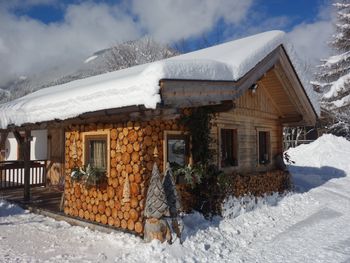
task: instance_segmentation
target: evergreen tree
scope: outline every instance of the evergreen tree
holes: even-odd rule
[[[322,65],[318,66],[318,72],[316,76],[317,80],[313,84],[316,91],[322,94],[321,102],[322,112],[322,121],[321,125],[325,127],[330,133],[337,135],[346,137],[350,140],[350,0],[343,0],[337,1],[332,5],[337,9],[337,20],[335,26],[336,31],[330,43],[332,48],[334,51],[334,55],[322,61]]]

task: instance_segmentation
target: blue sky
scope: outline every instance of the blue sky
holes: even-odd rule
[[[321,58],[327,56],[329,51],[325,43],[332,31],[330,0],[176,0],[128,0],[114,1],[110,0],[100,1],[64,0],[0,0],[0,68],[0,78],[7,79],[17,75],[24,75],[41,71],[51,67],[66,65],[67,70],[74,65],[78,65],[83,59],[100,49],[106,48],[116,43],[139,38],[145,35],[149,35],[158,41],[166,43],[179,48],[186,52],[206,46],[273,29],[278,29],[286,31],[300,56],[313,65]]]

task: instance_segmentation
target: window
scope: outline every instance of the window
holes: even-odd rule
[[[188,164],[189,162],[189,136],[180,132],[166,132],[165,135],[165,157],[164,159],[166,160],[165,165],[168,161],[169,162],[171,166],[184,166]]]
[[[266,164],[270,163],[270,132],[266,131],[258,131],[258,151],[259,157],[258,155],[259,160],[259,164]]]
[[[102,134],[100,135],[85,135],[85,165],[89,164],[93,167],[98,168],[105,170],[107,170],[107,158],[108,160],[107,151],[107,135]]]
[[[221,167],[225,167],[236,166],[238,165],[238,147],[237,130],[235,129],[221,129],[220,135],[221,137],[221,154],[220,158],[221,162]]]

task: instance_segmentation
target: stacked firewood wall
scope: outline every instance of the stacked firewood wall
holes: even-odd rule
[[[180,130],[175,120],[153,120],[146,122],[131,122],[116,124],[96,124],[73,126],[65,133],[65,157],[66,167],[64,212],[69,215],[123,229],[135,232],[142,236],[143,233],[143,212],[147,189],[147,186],[154,162],[157,162],[159,167],[163,167],[163,139],[165,130]],[[91,187],[86,187],[83,183],[71,181],[71,172],[74,167],[81,167],[83,164],[83,150],[84,152],[83,140],[84,132],[90,132],[93,131],[109,131],[110,137],[110,168],[107,174],[107,183]],[[154,157],[155,147],[158,152],[159,159]]]
[[[233,195],[237,197],[243,196],[249,194],[256,196],[263,196],[264,194],[268,194],[276,192],[283,193],[283,192],[291,189],[292,185],[290,175],[288,171],[275,170],[273,171],[263,172],[259,173],[245,174],[244,175],[234,174],[232,176],[232,180],[231,184],[233,187]]]

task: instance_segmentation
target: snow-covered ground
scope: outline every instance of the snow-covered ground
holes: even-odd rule
[[[155,242],[145,243],[139,238],[123,233],[104,234],[79,227],[72,227],[66,223],[26,212],[15,206],[0,200],[0,262],[198,262],[350,262],[350,142],[327,134],[311,144],[292,149],[288,152],[295,163],[290,169],[296,186],[296,193],[289,194],[272,202],[260,202],[253,211],[240,214],[236,217],[217,218],[212,221],[205,221],[200,214],[187,215],[184,219],[186,227],[183,245],[177,241],[172,245]]]

